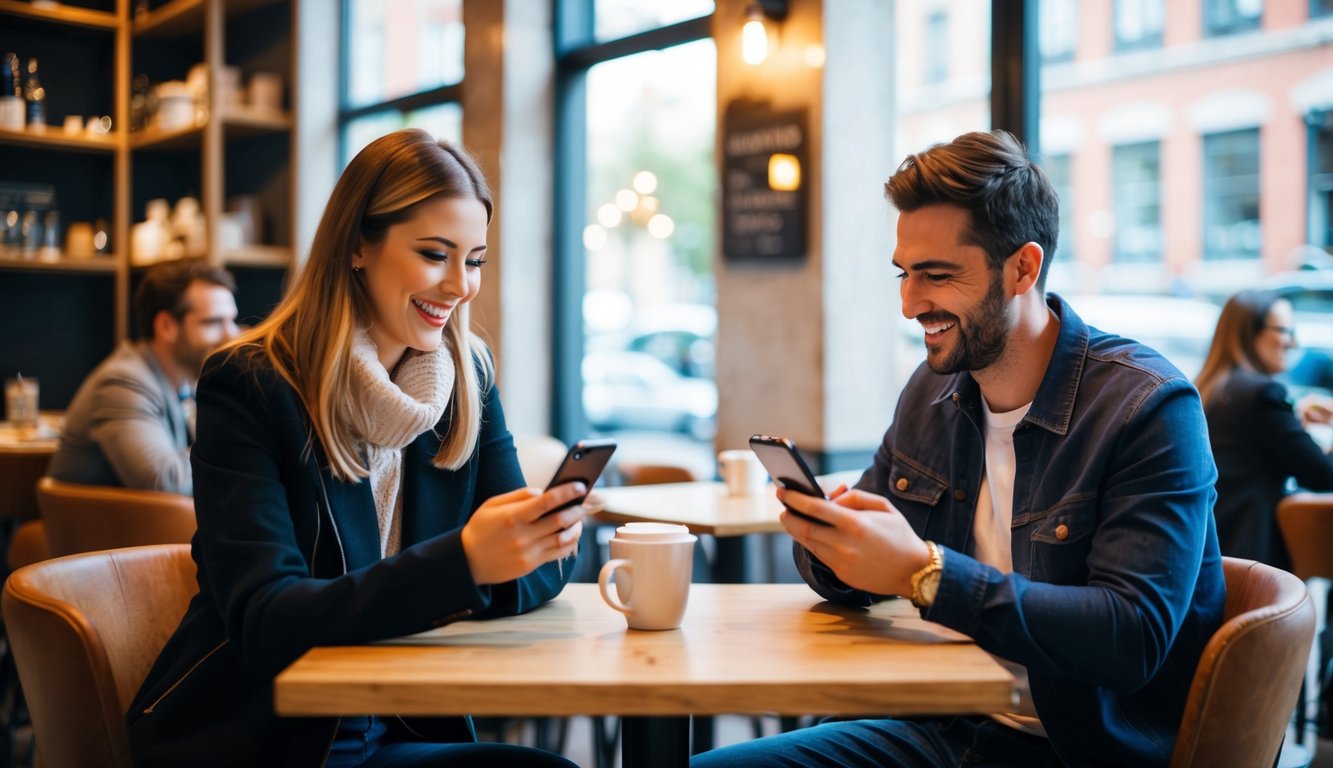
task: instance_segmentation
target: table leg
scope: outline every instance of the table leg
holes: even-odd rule
[[[685,768],[689,763],[690,716],[677,717],[622,717],[622,768]]]
[[[747,573],[749,561],[747,543],[749,536],[725,536],[715,538],[715,561],[713,571],[714,583],[745,583],[750,580]]]

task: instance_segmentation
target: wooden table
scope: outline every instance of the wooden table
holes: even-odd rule
[[[1014,707],[1014,681],[1008,672],[966,638],[920,619],[910,604],[895,599],[864,610],[826,604],[804,584],[694,584],[683,628],[652,633],[626,629],[624,618],[603,603],[594,584],[569,584],[559,598],[529,614],[483,622],[461,622],[422,634],[370,646],[314,648],[278,676],[275,683],[275,711],[284,716],[387,715],[630,715],[624,722],[622,756],[625,767],[687,764],[690,715],[737,713],[876,715],[985,713]]]
[[[601,488],[595,492],[594,516],[599,520],[617,524],[629,522],[660,522],[686,525],[693,533],[712,535],[718,539],[717,566],[714,570],[715,580],[726,583],[746,582],[747,559],[744,542],[738,538],[750,534],[785,533],[778,517],[782,509],[770,484],[762,493],[751,496],[730,496],[721,482],[684,483]],[[817,478],[825,491],[830,492],[840,484],[853,485],[861,475],[860,470],[823,475]]]

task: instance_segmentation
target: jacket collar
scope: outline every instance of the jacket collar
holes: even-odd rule
[[[1061,297],[1052,293],[1046,296],[1047,304],[1059,319],[1060,329],[1056,344],[1030,410],[1023,420],[1059,435],[1068,435],[1073,416],[1073,411],[1089,348],[1089,331],[1083,321]],[[980,390],[969,371],[954,374],[948,385],[940,390],[932,405],[954,401],[975,419],[979,418]]]

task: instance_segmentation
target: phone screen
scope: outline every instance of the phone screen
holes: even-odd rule
[[[584,439],[574,444],[569,450],[547,486],[547,491],[557,486],[574,482],[583,482],[587,491],[591,490],[607,465],[617,446],[614,439]],[[586,493],[581,497],[577,498],[547,513],[548,514],[582,503],[586,497]]]
[[[786,438],[763,435],[755,435],[750,438],[750,446],[775,482],[778,486],[817,498],[826,499],[826,495],[820,487],[813,473],[801,457],[794,443]],[[800,512],[787,506],[788,511],[794,514],[817,524],[828,525],[828,523]]]

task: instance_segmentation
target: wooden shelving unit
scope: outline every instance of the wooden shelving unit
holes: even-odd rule
[[[37,56],[47,93],[48,127],[44,132],[0,130],[0,181],[53,186],[62,228],[74,221],[104,220],[109,224],[111,258],[46,261],[0,257],[0,323],[21,328],[19,341],[0,341],[0,374],[21,364],[25,373],[41,366],[20,359],[48,327],[84,327],[106,335],[101,353],[67,363],[80,380],[116,340],[130,335],[129,298],[141,269],[131,267],[131,231],[149,199],[195,197],[207,221],[207,260],[243,271],[237,298],[244,318],[262,316],[279,296],[286,271],[292,267],[297,179],[293,101],[297,81],[294,27],[298,0],[151,0],[148,13],[134,14],[134,0],[72,0],[79,5],[12,0],[0,0],[0,53],[13,50],[24,61]],[[142,71],[155,83],[186,79],[191,66],[205,64],[209,83],[220,83],[225,67],[238,68],[244,85],[256,71],[280,75],[286,96],[281,110],[259,110],[229,102],[213,87],[201,123],[163,131],[156,128],[130,132],[132,79]],[[226,250],[220,241],[221,222],[231,199],[245,197],[262,213],[261,242]],[[105,135],[63,133],[66,114],[111,114],[113,130]],[[71,376],[48,374],[43,386],[43,407],[62,407],[67,394],[57,381],[49,402],[47,381]]]

